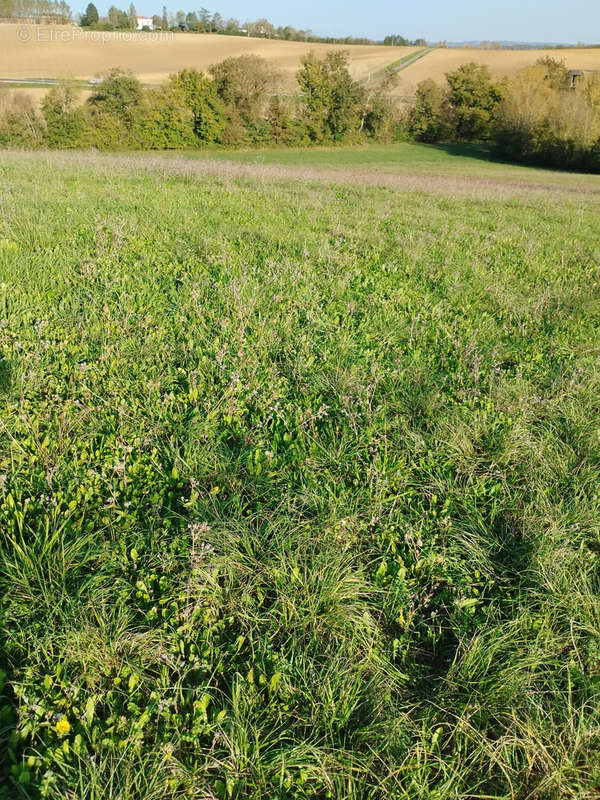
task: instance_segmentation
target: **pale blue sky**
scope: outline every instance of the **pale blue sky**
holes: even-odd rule
[[[275,0],[253,0],[247,3],[240,0],[195,0],[172,0],[166,3],[168,10],[196,10],[203,5],[227,18],[234,17],[242,21],[265,17],[277,25],[290,24],[297,28],[308,29],[319,35],[363,35],[378,40],[389,33],[398,33],[410,39],[421,37],[434,41],[445,39],[452,41],[475,40],[505,40],[576,43],[581,40],[589,43],[600,42],[600,0],[452,0],[418,0],[411,2],[340,0],[305,0],[293,3],[282,3]],[[150,15],[161,12],[163,0],[134,0],[138,13]],[[116,6],[128,8],[130,0],[114,0]],[[109,4],[102,2],[97,4],[100,12],[105,13]],[[80,0],[81,9],[85,8],[86,0]]]

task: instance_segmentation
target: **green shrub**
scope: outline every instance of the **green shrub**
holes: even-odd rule
[[[45,121],[44,142],[49,148],[64,149],[82,147],[88,142],[88,129],[86,117],[83,108],[75,106],[78,94],[69,84],[51,88],[42,102],[42,113]]]
[[[365,102],[365,91],[350,75],[348,68],[348,54],[344,52],[330,52],[321,60],[312,52],[301,59],[302,66],[296,76],[302,92],[303,118],[310,140],[316,143],[338,142],[356,140],[360,134]]]
[[[116,68],[109,72],[86,102],[90,123],[93,130],[92,140],[94,145],[102,149],[116,149],[136,146],[135,133],[143,107],[143,90],[139,80],[132,75]]]
[[[505,90],[504,84],[492,81],[489,70],[486,66],[473,63],[469,63],[460,66],[457,70],[446,75],[448,87],[447,102],[451,112],[450,118],[456,137],[460,140],[485,140],[490,138],[494,122],[494,116]]]
[[[180,90],[183,94],[185,103],[192,113],[194,134],[201,142],[209,144],[222,142],[226,122],[225,107],[216,89],[214,82],[195,69],[185,69],[172,76],[170,80],[172,86]]]
[[[451,137],[452,127],[450,120],[450,111],[446,93],[438,84],[431,79],[427,79],[419,84],[416,91],[416,99],[408,114],[407,123],[408,131],[415,140],[425,142],[436,142],[445,140]]]
[[[194,122],[193,115],[187,104],[184,92],[172,84],[158,89],[146,90],[143,97],[143,101],[133,134],[138,146],[143,149],[183,149],[193,147],[197,144],[194,128]]]

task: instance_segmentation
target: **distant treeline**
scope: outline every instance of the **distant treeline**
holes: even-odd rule
[[[441,87],[432,80],[423,81],[417,88],[416,100],[407,117],[407,131],[414,140],[426,142],[455,141],[476,141],[489,143],[499,155],[511,160],[541,165],[600,172],[600,74],[571,73],[562,62],[550,57],[538,59],[534,66],[524,68],[511,80],[493,81],[487,67],[474,63],[466,64],[446,76],[446,87]]]
[[[60,0],[0,0],[0,19],[19,19],[37,21],[53,21],[65,23],[71,21],[71,10],[68,4]]]
[[[195,11],[185,12],[180,10],[173,13],[163,6],[161,14],[156,14],[151,17],[152,29],[198,33],[214,33],[226,35],[244,36],[316,43],[330,43],[352,45],[358,44],[369,45],[377,44],[426,46],[425,40],[419,39],[413,42],[399,35],[386,36],[381,43],[365,37],[325,37],[314,34],[311,30],[297,29],[290,25],[276,26],[264,18],[253,21],[241,22],[234,18],[225,19],[219,12],[212,12],[205,8]],[[104,30],[135,30],[137,26],[137,11],[132,3],[126,11],[111,5],[106,16],[100,17],[95,5],[90,2],[80,20],[81,26]]]
[[[401,114],[386,94],[393,77],[383,81],[377,90],[367,90],[350,77],[347,53],[335,52],[320,60],[312,53],[303,58],[297,77],[301,93],[292,97],[280,95],[281,78],[271,63],[257,56],[247,55],[228,59],[210,68],[210,77],[192,69],[179,71],[161,88],[145,89],[134,76],[115,69],[108,74],[82,106],[77,100],[78,89],[67,84],[50,88],[39,110],[26,93],[4,91],[0,98],[0,145],[25,147],[123,149],[179,149],[223,145],[302,145],[365,141],[390,141],[405,134]]]

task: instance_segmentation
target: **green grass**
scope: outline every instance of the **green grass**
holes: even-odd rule
[[[400,143],[393,145],[376,145],[304,148],[274,148],[222,151],[216,150],[181,154],[190,159],[216,158],[236,163],[296,166],[345,170],[352,169],[377,173],[461,177],[474,178],[478,180],[497,179],[522,183],[557,183],[579,187],[600,187],[597,175],[578,175],[562,171],[510,164],[494,159],[489,150],[483,146],[470,144],[451,144],[429,145],[409,143]]]
[[[600,357],[599,204],[596,196],[574,193],[471,199],[374,187],[143,172],[139,156],[129,161],[14,153],[3,158],[0,236],[0,541],[2,697],[0,704],[1,797],[8,798],[180,800],[191,798],[430,800],[485,798],[593,800],[600,790]]]

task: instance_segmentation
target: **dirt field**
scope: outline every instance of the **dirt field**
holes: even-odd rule
[[[565,62],[569,68],[588,69],[600,69],[600,48],[593,49],[505,50],[478,50],[466,49],[436,49],[401,72],[403,93],[410,94],[420,81],[430,78],[442,83],[447,72],[454,70],[462,64],[472,61],[487,65],[495,77],[514,75],[520,69],[536,62],[539,58],[549,55]]]
[[[192,67],[205,70],[212,64],[229,57],[248,53],[260,55],[272,61],[284,74],[291,86],[302,55],[312,50],[322,55],[331,50],[345,49],[350,52],[352,73],[355,78],[365,77],[417,49],[405,47],[363,46],[344,47],[339,45],[317,44],[204,34],[200,35],[163,33],[135,34],[89,31],[73,27],[21,25],[0,25],[0,51],[3,55],[0,71],[0,77],[13,78],[47,78],[68,77],[90,79],[115,66],[132,71],[145,83],[160,83],[171,73],[183,68]]]

